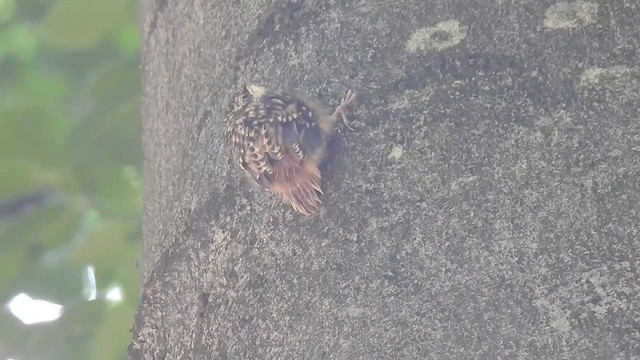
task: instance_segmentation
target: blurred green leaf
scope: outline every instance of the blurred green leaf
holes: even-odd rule
[[[62,145],[66,145],[66,136],[69,132],[71,123],[68,119],[60,118],[47,114],[45,110],[36,106],[20,105],[12,107],[1,112],[3,117],[2,128],[8,128],[12,131],[0,131],[0,158],[10,158],[37,159],[49,165],[53,163],[63,163],[64,154],[61,153]]]
[[[2,162],[2,171],[0,171],[0,200],[6,200],[13,196],[29,192],[49,185],[63,182],[63,178],[69,175],[60,169],[54,169],[37,162],[17,156],[11,158],[7,157],[0,157],[0,162]]]
[[[112,37],[112,41],[117,49],[123,53],[129,55],[137,53],[140,46],[140,36],[138,27],[136,23],[132,23],[119,27],[114,33]]]
[[[93,98],[101,100],[96,105],[96,113],[103,116],[108,115],[114,111],[114,105],[118,104],[122,104],[138,98],[140,79],[139,72],[137,68],[137,60],[133,61],[126,59],[117,58],[105,61],[96,68],[88,84],[88,92]],[[136,121],[133,125],[138,125]],[[101,120],[94,119],[96,122]]]
[[[0,254],[0,294],[5,293],[10,290],[15,292],[19,288],[26,289],[37,283],[35,289],[44,284],[35,282],[35,278],[42,270],[45,276],[51,274],[50,266],[56,266],[60,264],[72,266],[69,260],[72,255],[70,244],[74,238],[79,235],[79,216],[82,210],[72,206],[68,203],[60,203],[27,216],[11,224],[5,224],[5,229],[0,234],[0,245],[4,249]],[[68,280],[64,275],[60,280],[64,282]]]
[[[135,308],[128,307],[126,304],[120,304],[108,308],[105,312],[105,319],[97,330],[93,345],[93,352],[96,356],[95,359],[100,360],[106,360],[127,359],[126,347],[120,348],[112,346],[114,342],[121,343],[128,343],[130,339],[130,334],[129,330],[133,323],[132,313],[135,312]]]
[[[37,50],[39,43],[39,39],[37,30],[31,23],[25,22],[19,22],[9,26],[0,33],[0,60],[7,56],[13,56],[20,60],[25,60],[33,56]]]
[[[0,106],[0,249],[0,298],[3,302],[20,292],[26,292],[33,297],[62,302],[66,309],[61,319],[51,323],[26,326],[10,315],[0,313],[0,357],[62,359],[123,358],[129,338],[128,328],[132,321],[139,295],[139,275],[136,263],[139,255],[142,199],[141,157],[139,114],[140,79],[138,65],[139,38],[135,0],[0,0]],[[122,287],[125,295],[122,303],[114,304],[103,301],[86,301],[82,278],[83,269],[90,264],[94,265],[98,293],[114,283]],[[35,202],[26,207],[12,206],[40,191],[53,194],[47,201]]]
[[[119,222],[110,222],[101,225],[100,228],[93,231],[89,234],[85,242],[74,251],[74,261],[79,264],[90,264],[95,267],[98,278],[100,282],[110,282],[114,280],[111,276],[115,273],[113,265],[113,259],[118,258],[128,250],[127,241],[127,237],[129,230],[126,224]]]
[[[93,46],[105,36],[108,32],[121,23],[127,14],[127,0],[59,0],[54,5],[43,24],[43,32],[52,43],[70,49],[83,49]]]
[[[16,8],[16,4],[15,0],[0,0],[0,24],[5,22],[11,19],[13,16],[15,12]]]
[[[39,264],[26,273],[23,279],[23,284],[19,290],[27,293],[36,298],[43,298],[64,305],[74,304],[80,301],[82,293],[81,274],[82,267],[77,265],[66,262],[60,262],[55,264]]]
[[[64,116],[67,120],[71,120],[69,114],[65,114],[65,106],[68,102],[69,95],[71,91],[71,82],[67,74],[61,71],[48,68],[44,68],[34,64],[29,64],[19,72],[20,82],[14,90],[14,102],[10,105],[18,107],[25,107],[35,109],[41,109],[45,112],[44,117]],[[60,124],[67,132],[74,122],[68,121]]]

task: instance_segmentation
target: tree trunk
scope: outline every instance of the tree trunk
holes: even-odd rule
[[[640,354],[639,212],[640,70],[639,66],[640,10],[635,0],[601,2],[409,0],[323,1],[142,0],[144,95],[143,117],[146,183],[144,220],[143,293],[130,348],[132,359],[242,359],[605,358],[621,358]],[[318,216],[302,217],[267,193],[251,190],[229,155],[222,132],[228,102],[241,85],[245,67],[253,82],[276,88],[295,87],[333,107],[348,88],[360,92],[354,130],[338,133],[332,140],[329,160],[323,168],[324,208]]]

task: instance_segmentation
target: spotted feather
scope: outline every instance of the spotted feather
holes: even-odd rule
[[[337,110],[330,116],[323,107],[299,95],[286,92],[273,92],[259,86],[247,83],[243,92],[233,99],[230,112],[226,119],[225,132],[234,159],[249,175],[252,180],[265,190],[272,191],[302,214],[311,215],[319,210],[321,203],[319,196],[322,192],[320,184],[321,176],[318,166],[325,156],[327,140],[332,133],[336,122],[340,117],[346,122],[346,108],[355,101],[355,93],[349,92]]]

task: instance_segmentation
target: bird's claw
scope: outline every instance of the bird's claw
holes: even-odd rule
[[[336,120],[338,120],[338,115],[346,128],[352,131],[356,131],[351,125],[348,117],[349,113],[348,109],[353,106],[356,101],[357,97],[357,93],[351,90],[348,90],[345,96],[341,99],[341,103],[336,109],[332,116]]]

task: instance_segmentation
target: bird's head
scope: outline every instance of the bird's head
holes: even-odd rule
[[[268,92],[265,87],[253,84],[249,81],[247,76],[245,76],[242,92],[233,98],[231,105],[232,109],[239,109],[245,107],[253,102],[259,102],[263,96]]]

